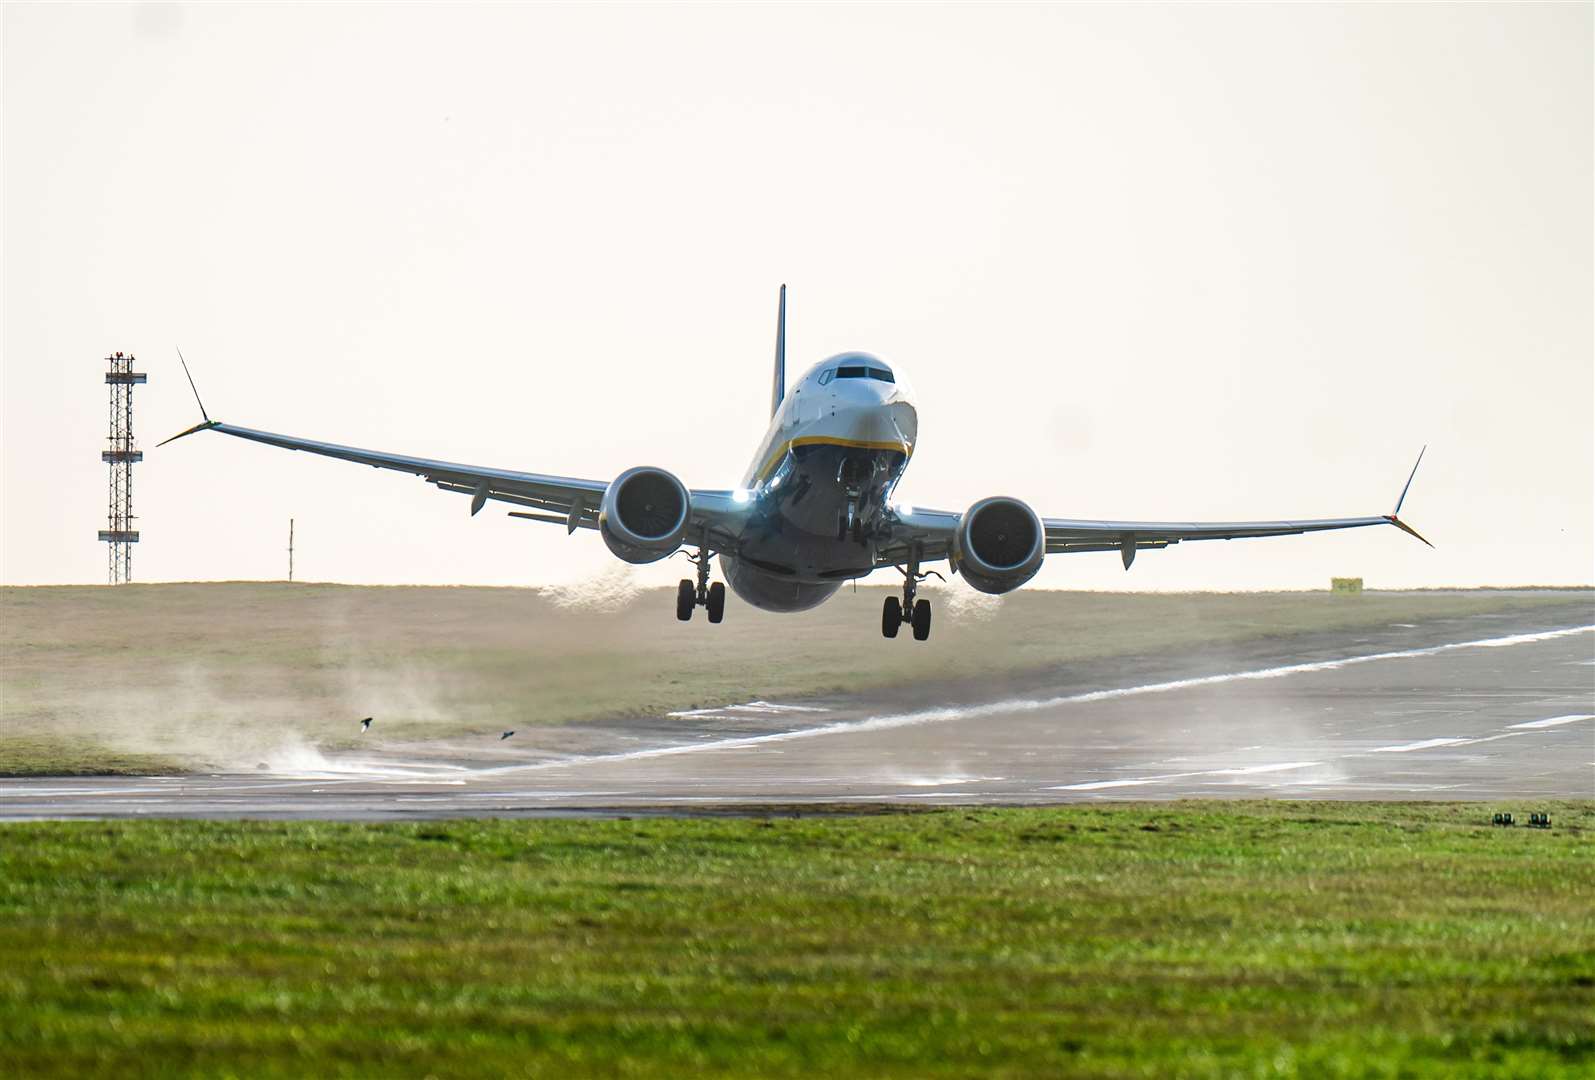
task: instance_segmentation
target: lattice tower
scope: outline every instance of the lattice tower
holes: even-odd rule
[[[98,539],[109,544],[108,581],[113,585],[130,581],[132,572],[131,546],[139,541],[139,532],[134,528],[132,466],[142,460],[142,452],[135,448],[132,406],[134,385],[147,382],[147,374],[133,371],[134,357],[118,352],[106,358],[108,367],[105,378],[109,393],[108,449],[102,452],[102,461],[109,464],[109,485],[107,529],[99,531]]]

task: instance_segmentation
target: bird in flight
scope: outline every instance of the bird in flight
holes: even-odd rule
[[[360,722],[361,732],[368,730],[373,721],[373,717],[367,717]]]
[[[500,741],[505,740],[514,735],[515,731],[512,729],[503,732],[500,736]]]

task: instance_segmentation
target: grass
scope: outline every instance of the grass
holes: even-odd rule
[[[261,743],[289,736],[327,747],[364,715],[379,715],[386,740],[426,739],[554,723],[651,715],[698,706],[1035,670],[1070,663],[1198,645],[1211,649],[1259,638],[1540,609],[1550,618],[1588,618],[1595,608],[1590,591],[1328,594],[1104,594],[1019,591],[993,607],[951,603],[972,593],[942,594],[935,633],[929,643],[882,642],[878,632],[881,589],[845,590],[818,611],[796,616],[770,615],[736,603],[724,626],[675,622],[671,596],[651,589],[617,605],[568,608],[553,594],[530,589],[371,587],[265,583],[0,588],[0,774],[144,773],[258,761]]]
[[[462,821],[396,826],[181,822],[52,823],[0,826],[0,1073],[29,1076],[222,1075],[809,1076],[1590,1077],[1595,1067],[1595,803],[1550,804],[1555,830],[1491,829],[1488,806],[1245,803],[943,811],[821,818]]]

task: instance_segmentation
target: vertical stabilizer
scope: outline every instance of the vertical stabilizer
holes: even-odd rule
[[[786,323],[786,284],[780,287],[777,334],[775,349],[772,403],[772,418],[779,409],[784,398],[786,389],[785,361]]]

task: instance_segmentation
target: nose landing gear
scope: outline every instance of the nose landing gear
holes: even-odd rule
[[[850,492],[844,509],[838,513],[836,538],[839,542],[846,540],[850,537],[854,543],[863,544],[865,537],[865,524],[861,497]]]
[[[916,597],[918,583],[931,576],[946,581],[935,571],[919,572],[920,551],[916,546],[906,568],[898,567],[904,575],[902,600],[895,596],[888,596],[883,603],[882,627],[883,637],[895,638],[901,626],[906,623],[911,626],[914,639],[918,641],[928,640],[931,627],[931,605],[927,599]]]
[[[726,595],[726,586],[720,582],[709,583],[711,552],[701,543],[696,555],[688,553],[687,558],[696,566],[696,582],[683,578],[678,585],[676,612],[679,621],[690,621],[695,607],[701,605],[706,608],[709,621],[715,625],[723,620]]]
[[[873,458],[850,455],[839,461],[835,480],[846,494],[845,508],[838,513],[836,537],[837,541],[846,541],[850,536],[854,543],[862,543],[864,539],[864,520],[869,499],[870,484],[879,472],[879,465]]]

